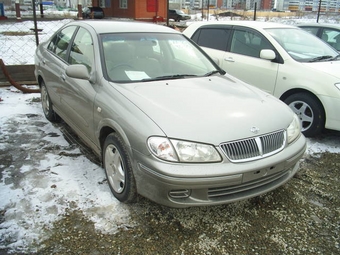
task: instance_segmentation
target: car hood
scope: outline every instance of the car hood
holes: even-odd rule
[[[255,136],[251,130],[253,126],[260,130],[257,135],[271,132],[288,127],[293,118],[293,113],[287,106],[277,99],[270,95],[263,92],[252,86],[231,80],[223,76],[213,76],[213,77],[173,80],[127,84],[118,86],[118,90],[123,94],[159,126],[168,137],[209,143],[217,145],[222,142]]]
[[[326,73],[334,77],[339,78],[340,78],[340,71],[339,73],[340,67],[340,60],[338,61],[333,61],[321,62],[303,63],[306,65],[310,68]]]

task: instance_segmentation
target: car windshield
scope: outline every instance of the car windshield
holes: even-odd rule
[[[337,59],[338,52],[336,51],[326,43],[321,40],[315,36],[301,29],[297,28],[273,28],[265,30],[271,34],[271,35],[287,52],[291,57],[297,61],[302,62],[311,62],[328,61]]]
[[[215,65],[193,44],[181,34],[159,33],[115,33],[101,35],[102,49],[104,70],[104,75],[109,81],[126,83],[133,82],[144,82],[156,80],[177,79],[212,75],[216,73],[215,71],[224,73]]]

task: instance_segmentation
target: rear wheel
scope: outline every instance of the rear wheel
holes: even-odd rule
[[[43,111],[45,116],[49,121],[54,122],[59,122],[60,120],[60,119],[59,115],[56,114],[53,109],[53,105],[50,98],[44,82],[43,80],[40,85],[41,95],[41,99]]]
[[[137,196],[136,187],[132,169],[131,162],[128,155],[126,147],[124,143],[120,137],[116,133],[112,133],[108,135],[104,143],[103,152],[103,163],[108,182],[111,190],[113,194],[119,201],[127,203],[131,203],[135,201]]]
[[[325,115],[322,104],[314,96],[307,93],[298,93],[290,96],[285,100],[285,103],[298,115],[302,129],[302,133],[307,137],[311,137],[319,134],[323,131],[325,122]]]

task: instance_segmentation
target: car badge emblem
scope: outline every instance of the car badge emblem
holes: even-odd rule
[[[253,126],[254,127],[251,127],[250,131],[254,133],[255,134],[256,134],[261,130],[257,127]]]

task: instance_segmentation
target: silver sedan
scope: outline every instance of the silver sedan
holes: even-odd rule
[[[135,201],[139,194],[161,204],[173,207],[201,206],[227,203],[260,195],[284,184],[298,171],[299,161],[305,152],[306,142],[301,132],[298,118],[289,107],[272,96],[225,73],[198,47],[179,32],[161,25],[133,22],[97,21],[73,21],[60,29],[48,40],[37,47],[35,62],[35,74],[41,89],[43,112],[49,121],[64,120],[77,134],[102,160],[108,183],[115,198],[122,202],[129,203]]]

